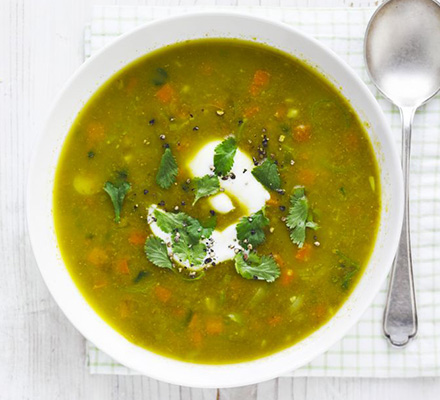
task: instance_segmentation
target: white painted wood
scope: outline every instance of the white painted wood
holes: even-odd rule
[[[25,207],[25,186],[28,164],[37,133],[41,128],[51,103],[61,86],[83,61],[83,28],[90,19],[92,4],[113,4],[184,5],[192,4],[322,6],[373,6],[378,2],[366,0],[144,0],[0,0],[0,266],[2,274],[0,280],[0,400],[104,399],[234,400],[239,399],[277,400],[292,399],[407,399],[422,398],[426,400],[439,398],[440,378],[412,379],[389,379],[281,378],[257,385],[233,389],[205,390],[174,386],[143,377],[90,375],[85,366],[85,340],[66,319],[51,298],[36,267],[26,234]]]

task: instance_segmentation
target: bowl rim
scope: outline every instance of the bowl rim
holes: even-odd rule
[[[79,77],[86,72],[90,65],[96,62],[100,57],[142,31],[184,20],[218,18],[245,20],[255,23],[265,24],[268,29],[277,29],[311,44],[332,61],[355,81],[363,96],[372,108],[381,128],[381,139],[387,143],[392,166],[400,170],[399,157],[388,124],[378,103],[365,84],[351,68],[331,50],[314,38],[287,24],[267,18],[245,14],[235,11],[198,11],[160,19],[148,22],[120,36],[105,46],[84,62],[65,83],[52,104],[45,123],[38,136],[30,164],[26,192],[26,217],[31,246],[41,274],[52,296],[67,318],[83,336],[119,362],[150,377],[173,384],[202,388],[235,387],[265,381],[302,366],[327,350],[345,335],[350,328],[357,322],[373,300],[384,281],[391,267],[397,245],[403,218],[403,179],[400,173],[393,176],[398,193],[393,194],[396,199],[395,210],[398,229],[394,228],[399,234],[392,236],[386,245],[390,249],[384,262],[385,267],[377,275],[375,290],[368,292],[357,307],[356,313],[349,323],[337,330],[333,329],[329,340],[324,344],[320,342],[309,351],[299,364],[291,360],[292,364],[284,365],[280,362],[276,363],[276,368],[268,369],[263,373],[243,373],[236,377],[230,373],[219,376],[214,372],[226,368],[230,368],[237,371],[237,365],[247,369],[250,365],[263,362],[291,348],[286,349],[269,356],[241,363],[221,364],[217,365],[189,363],[158,355],[148,350],[143,350],[174,365],[180,364],[180,368],[187,366],[196,366],[199,371],[212,369],[214,373],[201,379],[197,377],[190,379],[186,376],[169,376],[157,371],[154,366],[142,365],[125,356],[116,346],[105,344],[84,324],[65,307],[66,303],[55,289],[54,284],[50,279],[49,268],[43,265],[37,246],[37,237],[40,233],[32,217],[33,178],[38,176],[37,159],[45,135],[58,104]],[[132,346],[137,347],[118,334],[124,340]],[[63,132],[64,141],[69,132]],[[334,87],[331,77],[326,77]],[[103,319],[95,311],[96,318]],[[112,330],[116,332],[111,326],[104,322]]]

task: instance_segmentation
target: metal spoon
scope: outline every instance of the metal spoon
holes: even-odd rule
[[[417,333],[417,314],[413,279],[410,240],[409,195],[409,174],[412,122],[416,110],[436,94],[440,88],[440,5],[432,0],[390,0],[381,5],[372,16],[366,31],[364,52],[367,68],[372,80],[383,95],[400,109],[402,124],[402,164],[405,186],[404,220],[397,254],[393,264],[383,322],[384,333],[393,346],[404,347]]]

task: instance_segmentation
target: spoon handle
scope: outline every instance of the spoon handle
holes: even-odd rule
[[[417,333],[417,315],[413,277],[410,238],[409,193],[409,177],[410,155],[412,123],[416,108],[401,108],[400,110],[402,121],[402,165],[404,181],[404,214],[403,223],[400,240],[396,256],[394,261],[390,279],[387,301],[384,313],[383,328],[385,335],[393,346],[400,347],[406,346],[409,342]]]

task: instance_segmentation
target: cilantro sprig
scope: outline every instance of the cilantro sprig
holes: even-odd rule
[[[114,185],[110,182],[106,182],[104,186],[104,191],[109,195],[113,205],[115,214],[115,222],[118,223],[120,222],[120,216],[124,199],[126,195],[131,188],[131,184],[125,181],[124,181],[118,186]]]
[[[216,194],[220,191],[220,183],[218,177],[214,175],[206,175],[200,178],[196,178],[193,180],[195,184],[195,197],[194,201],[192,205],[194,206],[199,199],[205,197]]]
[[[216,225],[216,221],[214,217],[213,219],[214,223],[209,226],[207,224],[203,225],[198,219],[188,216],[186,224],[186,231],[188,234],[189,238],[192,243],[196,243],[202,239],[209,238],[212,234]]]
[[[184,231],[187,233],[192,244],[197,243],[202,238],[209,238],[215,228],[215,218],[213,224],[211,219],[209,227],[208,224],[203,225],[198,219],[194,218],[183,212],[175,213],[167,212],[157,209],[153,212],[158,226],[164,233],[172,233],[176,231]]]
[[[270,159],[266,159],[261,165],[255,167],[252,171],[253,176],[263,185],[267,188],[273,190],[277,190],[281,188],[281,179],[278,171],[278,167],[276,163]]]
[[[187,235],[182,235],[182,233],[177,241],[176,235],[173,235],[174,242],[172,246],[173,254],[178,258],[180,262],[184,263],[189,262],[190,267],[194,267],[202,265],[207,253],[206,252],[206,245],[203,243],[199,243],[191,245]]]
[[[246,254],[238,253],[235,257],[235,268],[238,274],[240,274],[243,278],[248,279],[264,280],[269,283],[275,281],[280,275],[280,270],[278,265],[272,256],[259,256],[255,253]]]
[[[209,238],[215,228],[215,224],[207,224],[203,225],[199,220],[182,212],[176,213],[171,213],[156,209],[154,215],[157,225],[162,231],[171,235],[171,242],[170,244],[172,252],[181,263],[188,263],[190,267],[194,267],[202,265],[207,253],[207,249],[203,240]]]
[[[173,267],[171,262],[168,256],[166,244],[159,238],[154,236],[150,236],[145,243],[144,250],[148,260],[158,267],[172,269]]]
[[[156,181],[159,186],[164,189],[169,189],[176,179],[178,172],[178,168],[177,163],[170,149],[171,148],[166,148],[162,156],[158,172],[156,176]]]
[[[237,238],[240,244],[245,250],[239,253],[235,257],[235,268],[238,274],[247,279],[253,279],[264,280],[268,282],[272,282],[279,277],[280,273],[279,267],[273,258],[265,255],[259,256],[253,249],[260,244],[264,242],[265,238],[264,228],[269,224],[269,219],[265,216],[264,209],[262,209],[248,217],[242,217],[236,227]]]
[[[241,246],[245,248],[250,244],[254,248],[260,244],[265,240],[265,234],[263,228],[269,224],[269,219],[265,215],[263,209],[247,217],[242,217],[236,227],[237,237]]]
[[[352,281],[356,274],[360,271],[361,267],[360,263],[353,260],[339,250],[333,250],[333,252],[338,258],[339,269],[342,271],[342,280],[341,285],[342,289],[346,290],[349,288]]]
[[[156,222],[158,226],[163,232],[168,233],[172,233],[176,229],[183,229],[184,223],[188,216],[184,212],[175,213],[171,213],[156,209],[154,212],[154,217],[156,218]]]
[[[310,217],[309,206],[304,187],[296,187],[290,199],[290,204],[289,213],[286,220],[286,224],[290,231],[290,237],[293,243],[302,248],[304,244],[306,235],[306,228],[317,230],[319,228],[318,224],[312,221]]]
[[[234,162],[234,158],[237,150],[237,146],[236,141],[234,137],[229,137],[217,146],[214,151],[214,166],[216,174],[224,176],[228,174],[232,168]]]

